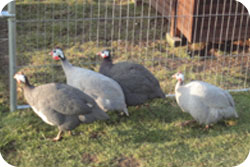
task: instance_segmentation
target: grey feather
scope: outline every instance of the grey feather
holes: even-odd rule
[[[88,121],[84,121],[84,123],[88,122],[88,123],[92,122],[96,120],[104,120],[109,118],[107,114],[100,109],[93,99],[79,90],[75,88],[68,85],[56,83],[52,83],[34,87],[24,86],[24,95],[26,100],[32,107],[37,114],[47,123],[51,125],[58,126],[62,130],[72,130],[81,123],[79,116],[87,115],[92,118]],[[90,103],[92,107],[89,106]]]
[[[104,59],[99,70],[99,72],[113,79],[119,83],[123,89],[126,100],[127,105],[132,106],[142,104],[146,102],[148,100],[156,98],[163,98],[166,96],[165,95],[161,89],[158,81],[151,72],[141,65],[130,62],[122,62],[114,64],[112,63],[112,59],[109,57],[108,59]]]
[[[65,57],[62,61],[62,66],[66,76],[67,82],[67,84],[79,89],[85,93],[86,94],[93,98],[100,108],[105,111],[114,110],[124,112],[127,107],[122,89],[118,83],[112,79],[101,74],[87,69],[74,66],[71,65]],[[125,114],[128,115],[128,113]]]

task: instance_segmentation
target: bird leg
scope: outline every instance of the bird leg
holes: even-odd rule
[[[139,106],[134,107],[137,109],[140,109],[142,107],[138,105]]]
[[[204,130],[206,130],[210,129],[213,125],[209,124],[205,126]]]
[[[62,132],[64,131],[60,130],[59,131],[56,137],[54,138],[53,139],[54,142],[59,141],[61,138]]]
[[[206,124],[205,129],[207,129],[211,126],[207,125]]]
[[[72,134],[72,133],[69,129],[68,134],[70,137]]]
[[[184,122],[183,122],[179,125],[182,127],[184,127],[188,125],[192,124],[196,122],[195,120],[189,120]]]

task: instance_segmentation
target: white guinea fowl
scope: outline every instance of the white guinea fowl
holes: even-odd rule
[[[118,83],[112,79],[94,71],[83,68],[77,67],[70,64],[66,57],[61,49],[57,48],[52,51],[51,54],[55,60],[61,60],[63,69],[65,73],[68,85],[75,87],[79,89],[88,95],[93,98],[100,108],[105,111],[114,110],[124,112],[128,117],[128,113],[127,106],[125,102],[125,98],[122,89]]]
[[[185,112],[191,113],[190,114],[198,123],[208,125],[212,123],[215,123],[220,120],[235,117],[237,118],[239,116],[235,110],[235,106],[234,101],[231,95],[226,91],[211,84],[201,81],[193,81],[189,83],[184,85],[184,75],[179,72],[171,76],[177,79],[178,81],[175,87],[176,100],[181,109]]]

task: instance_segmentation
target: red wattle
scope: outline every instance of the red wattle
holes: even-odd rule
[[[53,56],[53,59],[55,60],[59,60],[61,59],[57,56]]]

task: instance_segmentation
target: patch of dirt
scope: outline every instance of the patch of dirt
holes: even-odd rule
[[[98,157],[96,155],[87,153],[83,153],[82,156],[82,163],[89,164],[94,162],[98,162]]]
[[[91,140],[92,139],[95,139],[102,138],[100,137],[106,134],[103,132],[92,132],[90,135]]]
[[[117,161],[114,163],[118,164],[115,166],[120,167],[141,167],[140,161],[135,158],[132,156],[128,157],[124,156],[121,157],[116,159],[115,161]]]

